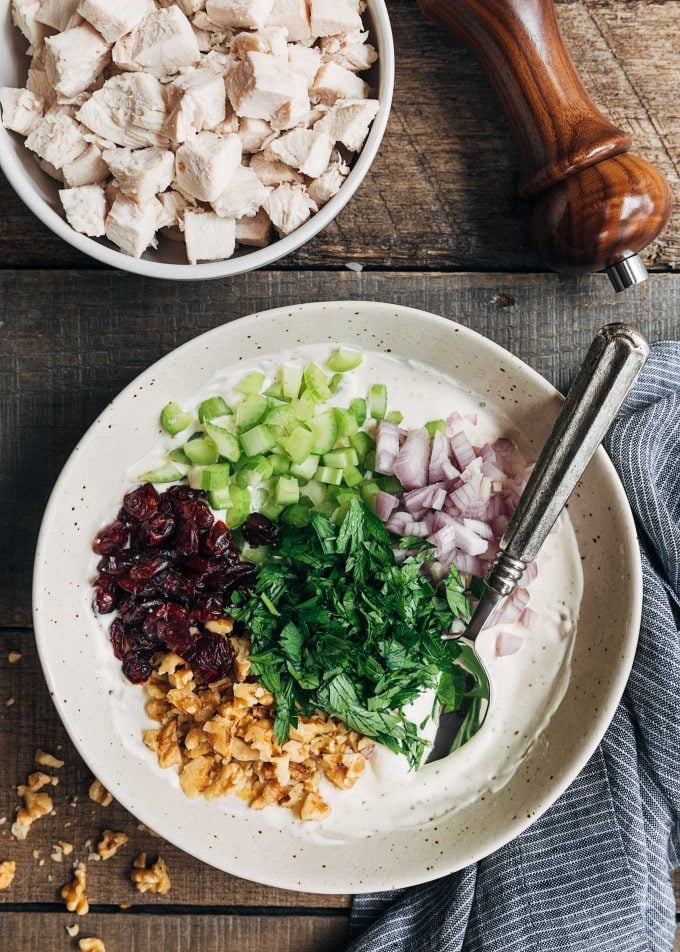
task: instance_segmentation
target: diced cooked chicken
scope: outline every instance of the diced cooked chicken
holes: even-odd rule
[[[273,161],[280,160],[296,169],[311,178],[316,178],[324,172],[328,164],[334,142],[326,133],[307,129],[296,129],[282,135],[270,143],[264,150],[265,158]]]
[[[41,0],[40,9],[36,16],[38,21],[58,31],[63,31],[78,24],[80,20],[77,10],[79,0]]]
[[[379,101],[371,99],[341,101],[334,105],[328,113],[314,124],[314,130],[328,134],[334,142],[340,142],[351,151],[359,151],[362,147],[368,134],[369,127],[379,110]]]
[[[91,184],[78,187],[59,190],[59,195],[69,224],[78,232],[93,237],[103,236],[105,232],[106,204],[104,189],[100,185]]]
[[[310,109],[309,99],[306,97],[286,102],[274,115],[271,120],[272,129],[276,131],[283,131],[295,128],[297,126],[308,125]]]
[[[59,96],[71,98],[89,88],[103,70],[109,59],[109,43],[88,23],[84,23],[45,39],[46,51],[45,65],[47,76]]]
[[[319,101],[327,105],[333,105],[336,101],[344,99],[366,99],[371,88],[362,79],[352,72],[331,61],[322,65],[317,74],[310,91],[310,95],[314,101]]]
[[[192,28],[196,38],[199,50],[202,53],[207,53],[212,49],[211,34],[207,31],[197,28],[192,22]]]
[[[175,174],[176,182],[182,191],[202,201],[213,202],[226,187],[233,173],[241,161],[241,145],[239,136],[232,134],[222,138],[210,132],[201,132],[190,140],[179,147],[176,154]]]
[[[272,134],[272,127],[267,121],[260,119],[256,119],[245,117],[238,122],[238,134],[241,140],[243,153],[248,154],[257,152],[263,147],[264,143]]]
[[[274,226],[282,236],[288,235],[309,219],[311,213],[318,211],[317,207],[308,195],[304,185],[284,183],[276,187],[268,196],[264,204],[265,209]]]
[[[308,185],[308,194],[318,207],[325,205],[341,188],[349,172],[349,167],[342,159],[340,155],[336,153],[336,159],[330,163],[326,171]]]
[[[222,137],[233,133],[238,133],[239,125],[239,120],[233,111],[231,105],[227,101],[225,119],[211,130]]]
[[[34,55],[29,69],[26,83],[26,87],[37,96],[43,99],[46,107],[55,102],[56,98],[56,94],[48,78],[45,70],[46,48],[43,44],[40,48]]]
[[[6,128],[25,136],[29,134],[42,118],[44,113],[44,100],[27,89],[19,89],[8,87],[0,87],[0,109],[2,125]]]
[[[62,171],[54,166],[53,164],[43,159],[38,159],[38,165],[47,175],[63,184],[64,182],[64,176]]]
[[[34,49],[40,47],[44,39],[46,31],[44,24],[40,23],[36,18],[41,6],[40,0],[12,0],[11,11],[13,21]]]
[[[265,247],[271,243],[272,235],[272,223],[265,211],[262,208],[256,215],[243,218],[236,220],[235,227],[236,240],[241,244],[258,247]]]
[[[378,60],[378,54],[376,50],[371,44],[366,42],[369,33],[360,31],[352,34],[325,37],[320,40],[319,49],[324,61],[332,61],[345,68],[355,72],[367,70]]]
[[[90,130],[105,139],[122,146],[139,147],[151,145],[165,145],[168,139],[162,132],[166,118],[166,109],[163,88],[158,79],[147,73],[128,73],[108,79],[101,89],[96,91],[77,113],[78,120]]]
[[[115,0],[115,4],[108,0],[80,0],[77,9],[79,14],[93,26],[109,43],[113,44],[132,30],[143,17],[155,10],[154,0]]]
[[[235,112],[239,116],[269,120],[284,104],[292,100],[298,100],[307,96],[307,85],[304,77],[293,71],[286,61],[264,53],[248,52],[243,60],[236,65],[228,74],[226,82],[228,95]]]
[[[157,227],[157,221],[162,211],[161,203],[154,198],[141,205],[128,196],[118,194],[105,221],[105,236],[126,253],[134,257],[140,257],[149,246],[155,243],[154,237]]]
[[[208,261],[225,259],[231,257],[235,249],[235,223],[233,219],[221,218],[216,213],[194,210],[187,210],[183,217],[183,227],[186,245],[187,256],[190,263],[195,264],[199,261]]]
[[[132,196],[141,204],[168,188],[173,178],[175,157],[171,151],[152,146],[144,149],[132,150],[125,148],[118,148],[103,152],[103,158],[119,185],[122,194]]]
[[[187,17],[191,17],[196,13],[205,9],[206,0],[176,0],[178,6]]]
[[[253,170],[264,186],[274,186],[284,183],[304,183],[303,176],[297,171],[290,166],[280,161],[266,158],[262,151],[252,156],[249,167]]]
[[[226,120],[226,91],[222,76],[207,69],[193,69],[179,77],[167,86],[166,90],[169,112],[166,128],[167,135],[176,142],[184,142],[197,132],[213,130]]]
[[[177,72],[180,68],[193,65],[201,56],[195,34],[189,21],[178,7],[172,6],[165,9],[159,9],[145,16],[130,33],[117,41],[113,48],[113,61],[124,70],[144,70],[158,76],[168,76]]]
[[[350,0],[310,0],[311,22],[311,29],[313,37],[320,37],[332,35],[352,33],[361,30],[363,26],[357,5]]]
[[[51,114],[45,116],[33,129],[25,141],[26,147],[59,169],[76,159],[85,149],[86,145],[81,129],[73,119],[66,115]]]
[[[267,53],[285,58],[288,54],[287,43],[287,29],[269,27],[256,32],[243,32],[236,35],[230,45],[230,53],[241,58],[249,52],[256,52]]]
[[[272,12],[273,0],[207,0],[206,7],[206,13],[211,20],[222,27],[244,29],[263,29]]]
[[[311,41],[312,36],[308,0],[274,0],[267,26],[276,27],[285,27],[288,32],[288,38],[291,43]]]
[[[172,189],[159,195],[158,199],[161,205],[161,209],[157,223],[157,229],[174,227],[178,225],[182,218],[184,210],[191,206],[187,199],[178,192]]]
[[[268,187],[264,186],[250,167],[240,166],[234,172],[226,188],[211,204],[214,211],[221,217],[237,219],[244,217],[254,216],[264,203],[270,191]]]
[[[72,162],[65,165],[62,170],[65,184],[70,188],[103,182],[109,175],[109,168],[102,158],[102,151],[95,144],[88,144],[84,152]]]
[[[319,69],[322,64],[322,58],[319,49],[315,47],[308,47],[297,45],[290,45],[288,48],[288,59],[290,64],[294,71],[304,76],[307,81],[308,88],[312,85]]]

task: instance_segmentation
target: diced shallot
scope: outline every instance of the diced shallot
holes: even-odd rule
[[[393,511],[399,506],[399,501],[397,497],[381,490],[376,495],[374,505],[376,515],[384,522],[388,521]]]
[[[392,475],[394,471],[393,467],[400,448],[400,434],[398,425],[382,419],[378,425],[376,436],[376,472],[385,475]]]
[[[444,480],[450,480],[460,475],[458,471],[451,461],[449,455],[450,449],[449,442],[445,436],[440,432],[436,431],[433,438],[429,466],[429,481],[432,483]]]
[[[463,430],[457,430],[451,437],[451,447],[456,463],[461,470],[465,470],[467,466],[476,459],[475,451],[467,436]]]
[[[402,484],[407,490],[423,487],[427,484],[430,452],[430,440],[426,428],[420,428],[410,431],[394,462],[393,471]]]
[[[511,655],[517,652],[521,647],[523,643],[523,639],[520,635],[510,632],[502,632],[496,637],[495,650],[496,657],[502,657]]]

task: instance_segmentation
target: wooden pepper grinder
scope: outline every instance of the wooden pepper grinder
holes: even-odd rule
[[[643,159],[629,153],[631,138],[604,118],[586,92],[559,31],[552,0],[418,0],[424,15],[447,29],[470,48],[485,71],[506,112],[521,151],[520,195],[535,200],[530,229],[537,250],[550,269],[575,274],[606,270],[617,292],[646,281],[647,272],[639,254],[662,231],[670,215],[671,198],[669,186],[661,173]]]

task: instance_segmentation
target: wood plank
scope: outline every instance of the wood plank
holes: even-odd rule
[[[93,912],[81,919],[68,914],[54,913],[4,912],[3,916],[2,947],[7,950],[77,949],[77,940],[70,940],[65,930],[78,919],[81,937],[97,936],[105,942],[107,952],[149,951],[178,952],[193,949],[203,952],[338,952],[343,948],[347,929],[346,919],[338,917],[271,917],[206,915],[151,915]]]
[[[105,828],[128,833],[129,841],[111,860],[88,862],[88,892],[91,904],[172,905],[210,905],[217,908],[248,906],[342,908],[348,904],[348,896],[311,895],[266,887],[225,874],[186,855],[163,840],[139,828],[137,821],[115,801],[106,809],[88,799],[88,790],[92,777],[67,736],[57,716],[43,680],[31,631],[4,631],[0,633],[0,749],[3,753],[3,781],[0,785],[0,818],[6,818],[0,829],[0,862],[10,858],[17,862],[17,874],[11,888],[0,892],[0,904],[23,902],[59,902],[58,889],[71,878],[71,864],[74,857],[85,861]],[[51,790],[56,814],[37,821],[26,840],[18,843],[8,832],[19,802],[15,789],[35,769],[34,756],[38,746],[65,761],[64,767],[51,772],[59,776],[59,785]],[[128,876],[133,858],[143,849],[150,855],[160,854],[168,864],[172,887],[166,897],[138,894]],[[49,857],[58,839],[74,844],[74,853],[59,864]],[[8,651],[16,649],[23,653],[20,663],[8,664]]]
[[[616,298],[602,275],[577,280],[543,276],[341,273],[254,273],[229,281],[182,285],[144,281],[112,272],[48,273],[0,272],[0,319],[4,321],[0,366],[0,502],[5,517],[4,543],[0,551],[0,625],[29,626],[31,561],[41,514],[55,478],[79,436],[118,391],[154,360],[198,333],[252,311],[298,302],[327,299],[386,300],[418,307],[456,319],[512,350],[561,388],[566,386],[596,327],[611,320],[637,321],[653,339],[680,335],[680,277],[661,274],[634,292]]]
[[[493,96],[473,58],[424,20],[413,0],[389,0],[397,54],[397,75],[393,113],[381,152],[355,200],[322,235],[282,263],[282,267],[315,267],[354,260],[378,268],[396,267],[477,270],[536,270],[539,258],[529,249],[526,229],[528,206],[516,197],[517,157],[510,135]],[[621,126],[634,134],[638,151],[659,165],[679,195],[680,114],[676,108],[680,53],[680,4],[641,0],[560,0],[557,10],[565,38],[598,104]],[[0,261],[4,267],[98,267],[52,234],[30,214],[4,180],[0,180]],[[677,268],[680,261],[680,205],[677,201],[672,224],[647,255],[654,266]]]

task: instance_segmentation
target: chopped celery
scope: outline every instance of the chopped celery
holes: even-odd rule
[[[166,463],[139,476],[136,481],[140,483],[167,483],[174,482],[182,478],[184,474],[176,466],[171,463]]]
[[[296,399],[299,395],[303,377],[303,371],[301,367],[284,365],[281,369],[281,387],[283,396],[289,399]]]
[[[300,495],[309,499],[314,508],[318,509],[326,499],[327,491],[327,487],[316,480],[311,480],[300,488]]]
[[[260,393],[265,381],[265,375],[260,372],[254,371],[247,374],[236,387],[239,392],[247,395]]]
[[[381,490],[391,494],[403,492],[404,488],[397,477],[392,475],[387,475],[385,476],[376,476],[374,481]]]
[[[367,453],[362,465],[363,465],[366,470],[371,471],[375,471],[376,459],[376,453],[374,448]]]
[[[205,424],[205,432],[215,444],[220,455],[231,462],[237,462],[241,455],[238,437],[228,430],[206,421]]]
[[[331,395],[328,379],[320,367],[314,364],[310,364],[303,370],[303,378],[306,390],[316,402],[325,402],[330,399]]]
[[[357,433],[359,425],[353,413],[348,410],[334,407],[333,412],[335,416],[338,427],[338,436],[351,436]]]
[[[201,402],[198,408],[198,419],[203,422],[231,414],[231,410],[224,400],[221,396],[213,396]]]
[[[331,378],[328,385],[331,392],[331,394],[336,394],[340,387],[342,383],[344,378],[342,373],[335,373]]]
[[[188,441],[183,448],[186,455],[193,465],[210,465],[217,462],[219,454],[218,449],[214,441],[210,438],[199,438],[197,439]]]
[[[242,559],[257,565],[261,565],[266,561],[269,551],[269,546],[250,547],[246,542],[241,549],[240,554]]]
[[[249,491],[232,483],[229,489],[229,499],[226,509],[226,513],[225,520],[228,527],[234,529],[242,524],[250,512],[250,495]]]
[[[343,477],[343,473],[342,469],[320,466],[317,470],[315,478],[320,482],[337,486],[341,485]]]
[[[224,510],[230,502],[230,496],[229,489],[225,489],[223,490],[209,492],[208,497],[211,508],[215,510]]]
[[[359,458],[357,452],[352,448],[346,449],[337,449],[325,454],[322,461],[324,466],[342,469],[347,466],[357,466],[359,462]]]
[[[328,410],[314,417],[309,423],[313,436],[312,452],[316,454],[322,455],[331,451],[335,444],[338,434],[338,426],[336,418],[332,410]]]
[[[401,424],[404,418],[403,414],[399,411],[391,411],[386,414],[385,418],[387,421],[397,425]]]
[[[260,394],[253,394],[248,396],[243,400],[236,404],[235,409],[236,423],[239,428],[245,430],[249,430],[261,421],[268,409],[267,398]]]
[[[367,454],[375,448],[375,444],[372,438],[364,431],[359,432],[350,436],[349,439],[351,445],[358,455],[359,461],[363,463],[366,458]]]
[[[259,510],[261,514],[273,521],[277,520],[281,514],[284,507],[275,503],[273,494],[265,504],[261,506]]]
[[[285,396],[280,382],[277,380],[264,392],[269,397],[281,400]]]
[[[261,455],[271,450],[276,444],[276,439],[270,428],[264,424],[260,424],[240,434],[240,440],[243,451],[249,457]]]
[[[348,465],[343,468],[343,475],[344,481],[348,487],[353,488],[363,482],[364,477],[360,470],[355,465]]]
[[[446,422],[441,419],[429,421],[424,425],[430,437],[433,438],[436,432],[446,435]]]
[[[200,488],[209,491],[220,491],[225,489],[229,486],[230,474],[230,465],[227,463],[217,463],[205,467],[201,469]]]
[[[190,425],[193,419],[193,414],[190,412],[184,412],[177,402],[170,402],[162,410],[160,416],[160,421],[161,425],[166,432],[173,436],[185,429]]]
[[[268,457],[272,465],[274,475],[281,475],[289,472],[290,468],[290,460],[283,454],[275,454],[273,453]]]
[[[261,456],[250,458],[240,470],[236,478],[238,485],[244,487],[255,487],[271,477],[273,473],[273,467],[269,457]]]
[[[376,420],[384,420],[387,409],[387,389],[385,385],[381,384],[374,384],[369,387],[368,396],[368,407],[371,417]]]
[[[350,406],[349,408],[356,420],[359,427],[363,426],[367,417],[367,407],[366,400],[362,398],[355,398],[350,401]]]
[[[264,422],[268,425],[282,427],[286,432],[290,433],[298,423],[298,418],[293,408],[288,404],[282,403],[268,410],[264,418]]]
[[[290,471],[291,475],[308,480],[313,478],[321,458],[317,455],[311,454],[300,464],[293,463],[290,467]]]
[[[298,399],[294,399],[291,405],[299,421],[307,422],[315,416],[316,410],[316,402],[309,391],[305,391]]]
[[[275,496],[275,502],[279,505],[286,506],[294,504],[299,502],[299,485],[296,477],[280,476],[276,485]]]
[[[375,498],[380,488],[375,481],[368,480],[361,485],[360,490],[361,496],[365,504],[374,509]]]
[[[283,512],[281,516],[282,521],[288,525],[295,527],[304,527],[310,524],[311,518],[310,507],[301,503],[296,503],[287,507]]]
[[[314,439],[312,432],[308,429],[299,425],[292,432],[289,437],[285,437],[279,441],[281,445],[293,463],[301,464],[310,456]]]
[[[181,447],[176,449],[172,450],[167,454],[169,459],[174,462],[179,463],[183,465],[190,466],[191,462]]]
[[[360,352],[341,347],[334,351],[326,362],[326,367],[333,372],[338,372],[342,373],[353,370],[361,364],[363,360],[363,356]]]

